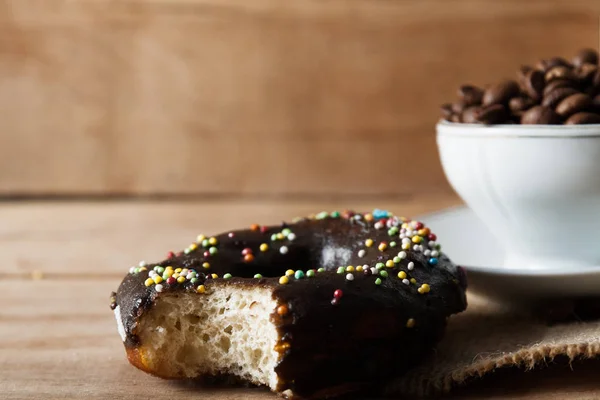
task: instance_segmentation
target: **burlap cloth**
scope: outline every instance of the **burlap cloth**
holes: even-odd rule
[[[579,358],[591,358],[600,355],[600,320],[594,319],[600,315],[599,300],[588,300],[560,302],[533,307],[522,307],[496,304],[479,296],[469,295],[469,309],[463,313],[450,318],[445,336],[428,359],[400,379],[393,382],[387,389],[387,394],[392,395],[424,396],[444,394],[457,386],[464,385],[499,368],[508,367],[516,367],[527,369],[542,367],[558,356],[563,356],[571,360]]]

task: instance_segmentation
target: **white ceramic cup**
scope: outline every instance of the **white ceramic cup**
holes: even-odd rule
[[[600,266],[600,125],[506,125],[488,126],[443,122],[437,124],[437,141],[444,172],[452,187],[504,246],[507,254],[504,264],[506,268],[576,268]],[[460,236],[460,226],[456,233]]]

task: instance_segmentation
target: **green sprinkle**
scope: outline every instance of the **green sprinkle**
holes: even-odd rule
[[[202,242],[202,247],[207,248],[205,247],[209,247],[209,243],[208,239],[204,239]]]
[[[387,271],[383,270],[382,269],[379,273],[380,276],[384,278],[387,278],[389,276]]]
[[[340,217],[340,213],[337,211],[335,211],[330,214],[331,218],[338,218]]]
[[[209,253],[212,255],[216,254],[218,252],[217,248],[213,246],[214,247],[210,247],[209,249]]]
[[[375,267],[378,269],[382,269],[385,265],[382,263],[377,263]]]
[[[393,242],[390,242],[389,246],[392,247],[392,248],[397,246],[397,243],[395,241],[391,241]]]
[[[137,267],[134,269],[134,273],[136,274],[140,272],[139,269],[139,267]]]
[[[193,271],[191,272],[190,272],[187,274],[193,278],[197,276],[197,273]]]
[[[191,253],[191,249],[189,248],[187,248],[184,250],[184,254],[187,254]]]
[[[375,284],[377,285],[381,285],[382,281],[380,278],[378,278],[375,280]]]
[[[308,278],[309,277],[310,278],[315,276],[315,271],[313,270],[308,270],[306,274]]]
[[[338,266],[337,273],[339,274],[343,274],[345,271],[345,267],[341,266],[339,268]]]
[[[439,251],[440,249],[441,251],[441,246],[442,248],[441,244],[436,244],[435,247],[435,249]]]
[[[397,227],[393,227],[388,230],[388,234],[389,236],[393,236],[397,234],[399,230],[398,229]]]
[[[322,272],[325,272],[325,268],[320,268],[316,271],[320,273]]]
[[[314,217],[318,220],[324,219],[328,217],[329,215],[329,213],[325,211],[323,211],[319,213]]]
[[[401,261],[400,257],[396,256],[393,258],[393,262],[396,264],[400,263]]]
[[[168,274],[164,273],[162,276],[162,277],[165,282],[170,276]]]
[[[292,233],[291,229],[288,228],[284,228],[281,232],[283,235],[287,237],[290,233]]]
[[[294,275],[295,279],[301,279],[305,277],[305,275],[303,271],[301,270],[297,270]]]
[[[296,217],[292,219],[292,223],[297,223],[303,220],[303,218],[301,217]]]
[[[232,278],[232,275],[229,273],[227,273],[223,275],[223,279],[228,279]]]
[[[276,234],[272,234],[271,237],[271,241],[277,241],[277,236]]]
[[[261,274],[255,274],[254,277],[255,279],[259,279],[263,277]]]
[[[193,284],[197,282],[198,280],[198,278],[194,277],[190,279],[190,282]]]

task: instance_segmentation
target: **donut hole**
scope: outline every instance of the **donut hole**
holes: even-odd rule
[[[144,355],[144,363],[162,376],[170,378],[192,378],[202,375],[234,375],[257,384],[263,384],[274,388],[277,383],[277,376],[274,370],[280,356],[275,350],[278,338],[277,330],[271,322],[271,314],[278,307],[269,288],[240,289],[232,285],[220,285],[212,284],[204,295],[193,292],[183,293],[166,293],[159,296],[152,307],[140,320],[140,345]]]

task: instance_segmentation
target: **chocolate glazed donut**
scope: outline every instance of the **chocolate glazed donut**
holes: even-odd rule
[[[466,309],[466,278],[463,270],[452,263],[442,251],[435,234],[420,222],[394,216],[386,211],[376,210],[372,213],[324,212],[277,226],[257,226],[209,237],[202,235],[181,253],[169,253],[167,259],[159,263],[132,267],[110,300],[130,362],[141,369],[164,378],[234,377],[245,382],[267,386],[286,397],[301,398],[322,398],[380,385],[387,379],[400,374],[422,359],[442,336],[448,316]]]

